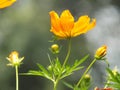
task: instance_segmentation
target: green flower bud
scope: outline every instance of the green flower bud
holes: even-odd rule
[[[51,51],[55,54],[59,53],[59,48],[58,44],[53,44],[51,47]]]
[[[86,74],[84,77],[84,79],[86,82],[90,82],[91,78],[90,74]]]
[[[117,67],[115,67],[112,71],[113,75],[116,76],[119,74]]]

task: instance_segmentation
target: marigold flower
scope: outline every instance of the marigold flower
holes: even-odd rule
[[[15,0],[0,0],[0,8],[4,8],[10,6],[15,2],[17,1]]]
[[[96,19],[93,19],[90,23],[90,18],[86,15],[79,17],[78,21],[74,22],[74,18],[70,12],[69,10],[64,10],[60,16],[59,18],[58,14],[54,11],[52,11],[49,13],[51,18],[51,29],[50,31],[58,37],[64,39],[78,36],[79,35],[85,33],[91,29],[96,25]]]
[[[14,51],[10,53],[9,57],[7,57],[7,60],[11,63],[7,64],[11,66],[17,66],[15,65],[19,66],[24,58],[25,57],[19,58],[19,53],[16,51]]]
[[[106,55],[107,51],[107,46],[105,45],[101,46],[103,47],[98,48],[95,54],[95,58],[99,60],[102,59],[104,59],[102,58]]]

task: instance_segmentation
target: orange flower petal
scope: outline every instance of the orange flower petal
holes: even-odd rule
[[[86,14],[85,16],[81,16],[78,20],[79,21],[75,22],[75,25],[73,30],[72,31],[72,35],[73,37],[77,36],[86,32],[87,30],[88,24],[89,26],[90,19]]]
[[[68,11],[70,10],[64,10],[61,15],[60,18],[60,24],[62,29],[61,29],[66,35],[67,36],[69,37],[72,29],[73,29],[74,23],[74,18],[70,12]]]
[[[93,19],[91,23],[90,22],[87,28],[89,30],[93,28],[94,28],[94,27],[96,24],[96,19]]]
[[[51,26],[51,30],[50,31],[54,33],[54,34],[60,38],[65,38],[66,37],[65,33],[60,30],[58,31],[52,27]]]
[[[10,6],[15,2],[17,1],[15,0],[0,0],[0,8],[4,8]]]
[[[52,11],[48,14],[50,14],[51,20],[51,27],[55,28],[55,30],[57,30],[61,29],[59,21],[59,17],[56,12]]]
[[[49,14],[50,14],[51,20],[51,30],[49,30],[55,34],[55,35],[59,37],[64,36],[65,36],[63,32],[61,32],[60,20],[59,17],[55,11],[51,11]]]

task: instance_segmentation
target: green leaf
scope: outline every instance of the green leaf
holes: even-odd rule
[[[58,58],[55,60],[55,66],[57,69],[59,73],[59,69],[61,72],[62,66],[61,68],[61,64]]]
[[[120,75],[118,71],[116,74],[113,73],[111,69],[107,68],[108,76],[107,80],[109,81],[107,84],[107,85],[116,89],[120,90]]]
[[[21,73],[18,75],[32,75],[39,76],[43,76],[43,73],[39,71],[31,70],[29,70],[28,73]]]
[[[62,74],[61,79],[66,77],[70,75],[75,71],[79,70],[83,68],[84,67],[79,65],[81,64],[87,59],[89,55],[86,55],[86,56],[79,60],[80,61],[76,60],[72,66],[68,66],[68,65],[65,66],[63,76]]]
[[[63,80],[63,84],[64,84],[68,87],[72,89],[74,88],[72,85],[64,81]]]
[[[119,82],[120,83],[119,79],[113,74],[112,69],[111,71],[108,67],[107,70],[111,77],[111,80],[115,82]]]
[[[37,65],[41,71],[42,71],[46,74],[48,74],[48,71],[44,68],[45,67],[40,64],[37,64]]]
[[[27,71],[29,72],[24,74],[29,75],[34,75],[39,76],[43,76],[45,75],[41,72],[40,71],[30,70],[31,71]]]
[[[77,60],[75,61],[74,66],[78,66],[84,62],[86,61],[84,60],[88,60],[86,59],[90,56],[88,55],[86,55],[86,56],[79,60],[80,61]]]

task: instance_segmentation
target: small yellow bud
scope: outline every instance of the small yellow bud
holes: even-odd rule
[[[117,67],[115,67],[112,71],[113,75],[116,76],[119,74]]]
[[[19,58],[19,53],[16,51],[14,51],[10,53],[9,57],[7,57],[7,60],[11,63],[7,64],[11,66],[17,66],[15,65],[19,66],[24,58],[25,57]]]
[[[49,72],[50,71],[52,71],[52,66],[50,64],[48,67]]]
[[[51,47],[52,52],[56,54],[57,53],[59,53],[59,48],[58,44],[53,44]]]
[[[90,74],[86,74],[84,77],[84,79],[87,83],[88,82],[92,79],[91,78]]]
[[[103,47],[98,48],[95,54],[95,58],[98,60],[103,59],[104,55],[105,56],[107,52],[107,46],[105,45],[101,46]]]

